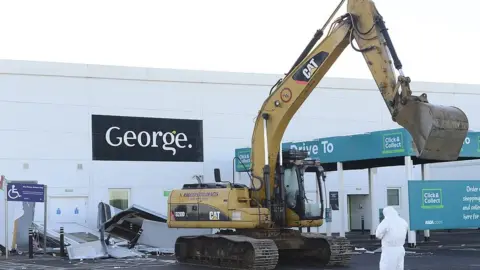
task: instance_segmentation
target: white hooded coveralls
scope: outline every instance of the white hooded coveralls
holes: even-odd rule
[[[405,251],[404,247],[406,236],[408,232],[408,224],[404,219],[400,217],[397,211],[392,206],[388,206],[383,209],[384,218],[377,228],[376,231],[376,238],[381,239],[382,251],[379,266],[379,270],[404,270],[404,261]]]

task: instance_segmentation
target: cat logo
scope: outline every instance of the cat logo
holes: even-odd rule
[[[329,53],[327,52],[321,51],[312,57],[298,69],[292,77],[297,83],[306,84],[309,82],[315,72],[323,63],[329,55]]]
[[[312,58],[306,65],[302,70],[303,74],[307,80],[309,80],[313,74],[314,70],[319,67],[317,66],[319,65],[315,62],[315,58]]]
[[[212,220],[220,220],[220,212],[218,211],[210,211],[209,214],[209,219]]]

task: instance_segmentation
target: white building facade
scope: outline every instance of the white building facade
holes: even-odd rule
[[[62,221],[75,222],[96,227],[97,204],[102,201],[125,207],[137,204],[166,215],[167,191],[195,181],[194,176],[203,175],[205,181],[213,181],[213,168],[220,168],[224,180],[232,178],[234,148],[249,147],[255,118],[259,108],[280,75],[137,68],[2,60],[0,66],[0,172],[10,180],[33,181],[48,185],[48,222]],[[330,136],[346,135],[399,127],[393,123],[373,80],[325,78],[313,92],[291,122],[284,137],[285,141],[301,141]],[[480,118],[476,118],[477,107],[480,102],[479,86],[467,85],[412,82],[412,89],[416,94],[427,93],[431,103],[458,106],[468,114],[472,131],[480,129]],[[369,208],[368,172],[364,170],[345,172],[345,199],[346,230],[359,229],[362,214],[368,229],[372,218],[368,211],[359,211]],[[407,188],[403,167],[378,168],[375,191],[379,209],[389,203],[398,205],[401,214]],[[450,164],[431,165],[431,177],[437,179],[477,179],[476,162],[468,162],[468,170],[455,168]],[[338,190],[336,172],[328,173],[327,190]],[[177,157],[161,158],[160,151],[171,151],[169,147],[177,152]],[[36,206],[35,220],[43,220],[43,206]],[[108,130],[112,131],[110,146],[104,139]],[[338,225],[338,214],[334,213],[332,232]],[[418,165],[414,175],[420,176]]]

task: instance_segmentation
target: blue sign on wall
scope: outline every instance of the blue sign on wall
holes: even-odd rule
[[[325,220],[327,223],[331,223],[332,221],[332,209],[328,207],[326,208],[325,209]]]
[[[408,181],[409,200],[410,226],[411,230],[444,229],[477,228],[480,227],[480,180],[471,181],[451,180],[433,181]]]
[[[7,188],[7,197],[8,201],[12,201],[35,202],[44,202],[44,197],[45,189],[44,185],[36,184],[12,183],[8,183]]]
[[[318,159],[323,163],[331,163],[371,159],[376,159],[407,156],[415,156],[415,151],[411,136],[404,128],[386,130],[348,136],[340,136],[323,138],[310,141],[296,142],[288,142],[281,144],[284,150],[290,149],[307,150],[311,158]],[[480,132],[469,132],[460,154],[461,157],[480,157]],[[235,163],[237,172],[249,170],[251,166],[250,159],[250,148],[241,148],[235,150],[236,156],[240,158],[245,166],[243,166],[237,159]]]

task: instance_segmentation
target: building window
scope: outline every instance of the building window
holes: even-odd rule
[[[130,189],[109,189],[109,204],[114,207],[123,210],[127,209],[129,206]]]
[[[400,189],[398,188],[388,188],[387,191],[387,205],[390,206],[400,206]]]

